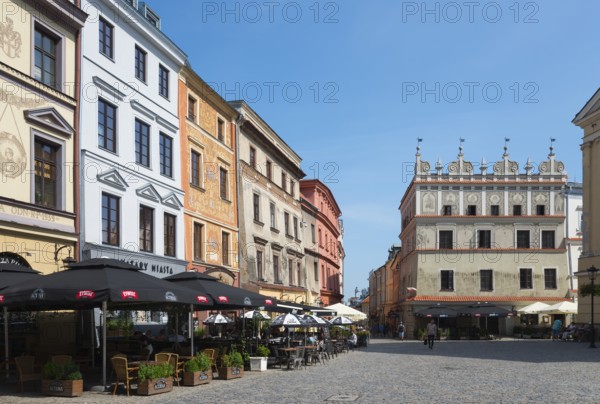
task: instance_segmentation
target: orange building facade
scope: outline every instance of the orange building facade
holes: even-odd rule
[[[181,71],[179,77],[179,111],[181,138],[182,187],[185,193],[184,209],[185,237],[185,258],[189,263],[188,268],[211,274],[227,284],[239,286],[238,229],[236,170],[236,121],[238,113],[189,67],[185,66]]]

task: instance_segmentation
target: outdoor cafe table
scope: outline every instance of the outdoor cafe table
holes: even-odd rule
[[[292,353],[297,353],[301,347],[284,347],[282,348],[278,348],[278,350],[282,352],[287,360],[288,360],[288,370],[289,368],[289,363],[291,358]]]

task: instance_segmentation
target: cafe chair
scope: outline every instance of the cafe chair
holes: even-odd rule
[[[163,352],[155,354],[155,361],[157,364],[162,363],[169,363],[172,354],[170,353]]]
[[[212,369],[214,373],[218,373],[218,370],[216,360],[216,350],[211,348],[210,348],[200,351],[203,353],[211,360],[212,364]]]
[[[35,358],[32,356],[20,356],[15,358],[15,362],[18,376],[18,382],[20,386],[20,391],[23,392],[23,382],[35,381],[34,382],[42,379],[42,373],[35,373],[35,364],[34,366]]]
[[[51,357],[51,362],[55,364],[57,364],[64,365],[69,363],[72,362],[72,356],[68,355],[55,355]]]
[[[179,355],[174,353],[170,355],[169,363],[173,371],[173,380],[174,384],[176,382],[179,387],[180,385],[180,380],[179,376],[182,371],[183,373],[183,361],[181,364],[179,361]]]
[[[111,362],[115,371],[116,377],[115,386],[113,391],[113,395],[115,395],[119,384],[123,383],[126,388],[127,396],[131,395],[130,394],[130,382],[135,379],[134,372],[140,368],[134,367],[128,367],[128,363],[127,358],[119,357],[111,357]]]

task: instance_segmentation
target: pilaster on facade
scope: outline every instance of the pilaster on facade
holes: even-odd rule
[[[79,190],[78,156],[77,152],[80,139],[77,119],[79,96],[76,91],[80,72],[80,34],[88,16],[81,8],[70,2],[9,0],[3,4],[3,12],[0,17],[1,46],[0,53],[0,97],[3,101],[0,113],[0,202],[0,262],[12,262],[33,267],[43,273],[51,273],[63,268],[63,258],[78,258],[79,224],[79,207],[76,202]]]
[[[305,236],[300,197],[300,181],[305,175],[300,167],[301,159],[265,121],[244,101],[234,101],[229,104],[239,112],[237,137],[238,151],[237,155],[238,165],[237,172],[241,255],[240,266],[240,282],[243,287],[275,298],[308,303],[314,302],[314,296],[310,288],[308,271],[314,270],[307,267],[305,248]]]
[[[82,219],[82,257],[87,258],[106,256],[131,262],[151,274],[160,277],[184,271],[186,267],[184,247],[184,192],[181,185],[180,140],[178,109],[178,74],[187,57],[160,29],[160,18],[148,8],[146,4],[121,0],[82,1],[82,8],[94,14],[94,19],[88,22],[83,30],[82,53],[82,77],[80,122],[82,130],[88,134],[81,141],[82,182],[80,203],[87,213]]]

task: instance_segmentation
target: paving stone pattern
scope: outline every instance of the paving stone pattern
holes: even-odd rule
[[[35,393],[24,395],[10,393],[0,398],[1,403],[157,403],[170,404],[190,402],[203,403],[414,403],[600,403],[600,349],[589,349],[588,344],[544,340],[458,341],[437,342],[431,351],[420,342],[385,339],[373,339],[368,348],[340,355],[324,365],[309,366],[304,370],[288,370],[270,369],[266,372],[245,372],[244,378],[226,381],[214,380],[211,384],[194,387],[175,387],[173,392],[149,397],[126,397],[122,388],[117,398],[109,394],[86,392],[83,397],[70,399],[42,397]]]

